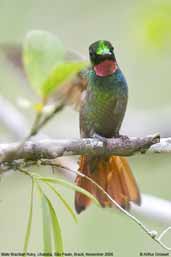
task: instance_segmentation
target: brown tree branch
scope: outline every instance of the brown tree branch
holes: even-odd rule
[[[31,160],[49,159],[53,159],[61,156],[72,155],[90,154],[93,155],[112,155],[129,156],[134,154],[138,152],[145,153],[149,149],[150,152],[159,152],[168,151],[165,148],[165,144],[171,151],[171,139],[162,139],[159,144],[160,137],[157,133],[155,135],[143,137],[144,138],[126,138],[124,137],[108,139],[106,145],[102,142],[96,139],[84,139],[62,140],[54,140],[48,139],[32,141],[25,142],[22,148],[23,149],[19,148],[19,143],[0,144],[0,162],[9,162],[20,159]],[[149,148],[153,145],[153,148]]]

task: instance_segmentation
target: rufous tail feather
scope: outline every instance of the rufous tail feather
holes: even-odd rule
[[[117,156],[111,156],[106,158],[100,157],[95,157],[81,156],[79,164],[79,171],[92,179],[104,189],[117,203],[125,209],[129,209],[130,205],[130,201],[140,205],[141,200],[139,190],[126,158]],[[97,198],[100,203],[102,207],[111,207],[114,205],[109,198],[95,185],[85,178],[78,175],[75,182],[77,185],[83,188],[88,191]],[[86,209],[90,204],[91,200],[83,194],[76,192],[75,195],[75,206],[77,213],[79,213]]]

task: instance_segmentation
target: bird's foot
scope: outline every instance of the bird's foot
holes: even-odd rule
[[[124,141],[128,141],[129,139],[130,138],[126,135],[122,135],[119,134],[113,138],[119,138],[123,140]]]
[[[97,139],[102,142],[104,146],[107,146],[108,141],[107,138],[104,137],[96,133],[94,133],[93,136],[93,138]]]

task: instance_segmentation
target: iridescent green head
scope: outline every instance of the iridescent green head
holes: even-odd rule
[[[113,46],[112,45],[109,41],[103,40],[99,40],[90,45],[89,50],[90,59],[92,64],[95,65],[100,63],[105,60],[116,60],[114,54],[113,50],[114,50]]]

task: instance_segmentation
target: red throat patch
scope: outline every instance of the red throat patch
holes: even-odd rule
[[[94,66],[94,69],[97,76],[104,77],[110,75],[116,71],[117,69],[117,63],[112,60],[106,60]]]

